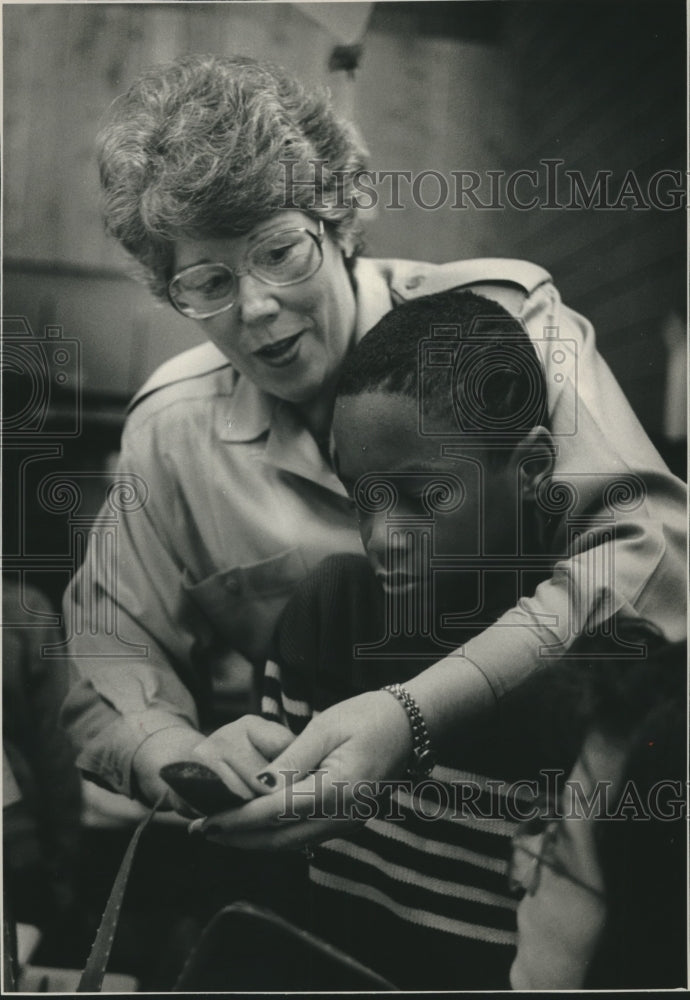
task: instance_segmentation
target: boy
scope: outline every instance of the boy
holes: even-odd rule
[[[546,388],[538,356],[522,326],[497,304],[468,292],[448,292],[407,303],[383,318],[348,357],[339,383],[334,424],[337,472],[357,504],[367,560],[356,556],[331,556],[297,591],[280,621],[274,659],[266,667],[263,713],[299,734],[314,713],[358,693],[405,681],[488,626],[551,570],[556,554],[553,519],[539,507],[538,496],[548,489],[555,448],[546,423]],[[311,868],[315,929],[403,988],[505,988],[515,940],[515,901],[509,893],[504,873],[515,823],[503,817],[480,818],[498,805],[483,775],[507,773],[494,725],[485,721],[481,731],[459,733],[438,750],[439,762],[420,800],[403,784],[396,795],[396,819],[384,820],[381,800],[372,819],[351,838],[331,840],[317,848]],[[464,818],[456,807],[461,785],[473,797],[474,815]]]
[[[207,835],[241,847],[291,846],[323,840],[311,862],[313,928],[403,989],[507,988],[515,940],[515,906],[505,877],[512,833],[533,805],[535,769],[520,762],[524,745],[535,742],[513,700],[504,696],[527,676],[563,656],[563,635],[605,631],[614,620],[645,618],[654,625],[682,619],[682,599],[649,570],[645,584],[624,602],[625,567],[606,566],[588,574],[597,538],[637,536],[629,516],[644,502],[642,482],[620,469],[552,480],[553,457],[560,444],[548,431],[545,379],[535,347],[520,324],[497,303],[457,290],[406,302],[383,317],[346,358],[338,387],[333,424],[337,471],[357,505],[366,556],[330,557],[299,587],[283,614],[265,679],[264,731],[249,717],[218,732],[217,770],[243,778],[245,791],[269,795],[233,812],[195,824]],[[496,703],[477,706],[462,687],[463,643],[495,623],[506,631],[505,652],[496,677],[484,674]],[[525,636],[539,616],[537,600],[526,600],[545,586],[559,586],[568,613],[539,618],[554,640],[524,665]],[[337,790],[331,774],[349,775],[343,763],[348,751],[362,778],[410,775],[388,798],[383,787],[357,788],[342,780],[342,803],[326,816],[318,812]],[[295,782],[294,793],[276,786],[289,761],[308,776],[303,760],[315,757],[325,772],[323,796],[315,778]],[[417,703],[432,673],[435,694],[443,684],[442,706],[430,736]],[[572,759],[539,758],[538,766],[569,772]],[[571,554],[579,553],[581,570],[567,571]],[[313,747],[327,744],[332,749],[312,755]],[[245,744],[233,742],[235,725]]]

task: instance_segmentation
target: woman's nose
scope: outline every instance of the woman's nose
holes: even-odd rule
[[[263,282],[248,273],[238,279],[238,296],[236,306],[242,322],[248,325],[264,322],[276,316],[280,310],[280,304],[276,296],[277,289]]]

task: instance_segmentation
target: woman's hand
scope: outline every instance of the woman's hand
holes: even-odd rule
[[[258,796],[245,806],[195,822],[191,827],[212,839],[229,846],[260,849],[295,849],[337,836],[374,815],[379,807],[376,797],[386,790],[376,786],[387,780],[401,778],[411,755],[412,735],[407,715],[398,701],[387,692],[377,691],[356,696],[330,708],[315,717],[301,734],[283,748],[269,765],[252,774],[243,771],[243,782]]]

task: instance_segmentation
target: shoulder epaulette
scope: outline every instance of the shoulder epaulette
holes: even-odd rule
[[[549,273],[543,268],[533,263],[517,259],[497,258],[477,258],[451,262],[444,264],[434,264],[399,261],[394,269],[392,291],[404,300],[455,288],[480,284],[503,284],[516,286],[529,296],[542,284],[551,280]]]
[[[184,351],[160,365],[138,391],[129,404],[128,412],[132,411],[143,400],[164,387],[187,380],[201,377],[226,367],[231,367],[230,362],[214,344],[207,342]]]

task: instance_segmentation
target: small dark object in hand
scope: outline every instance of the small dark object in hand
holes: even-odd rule
[[[175,793],[196,810],[204,815],[211,815],[243,805],[247,801],[230,790],[213,770],[200,763],[188,761],[170,763],[162,767],[159,772],[161,777]]]

